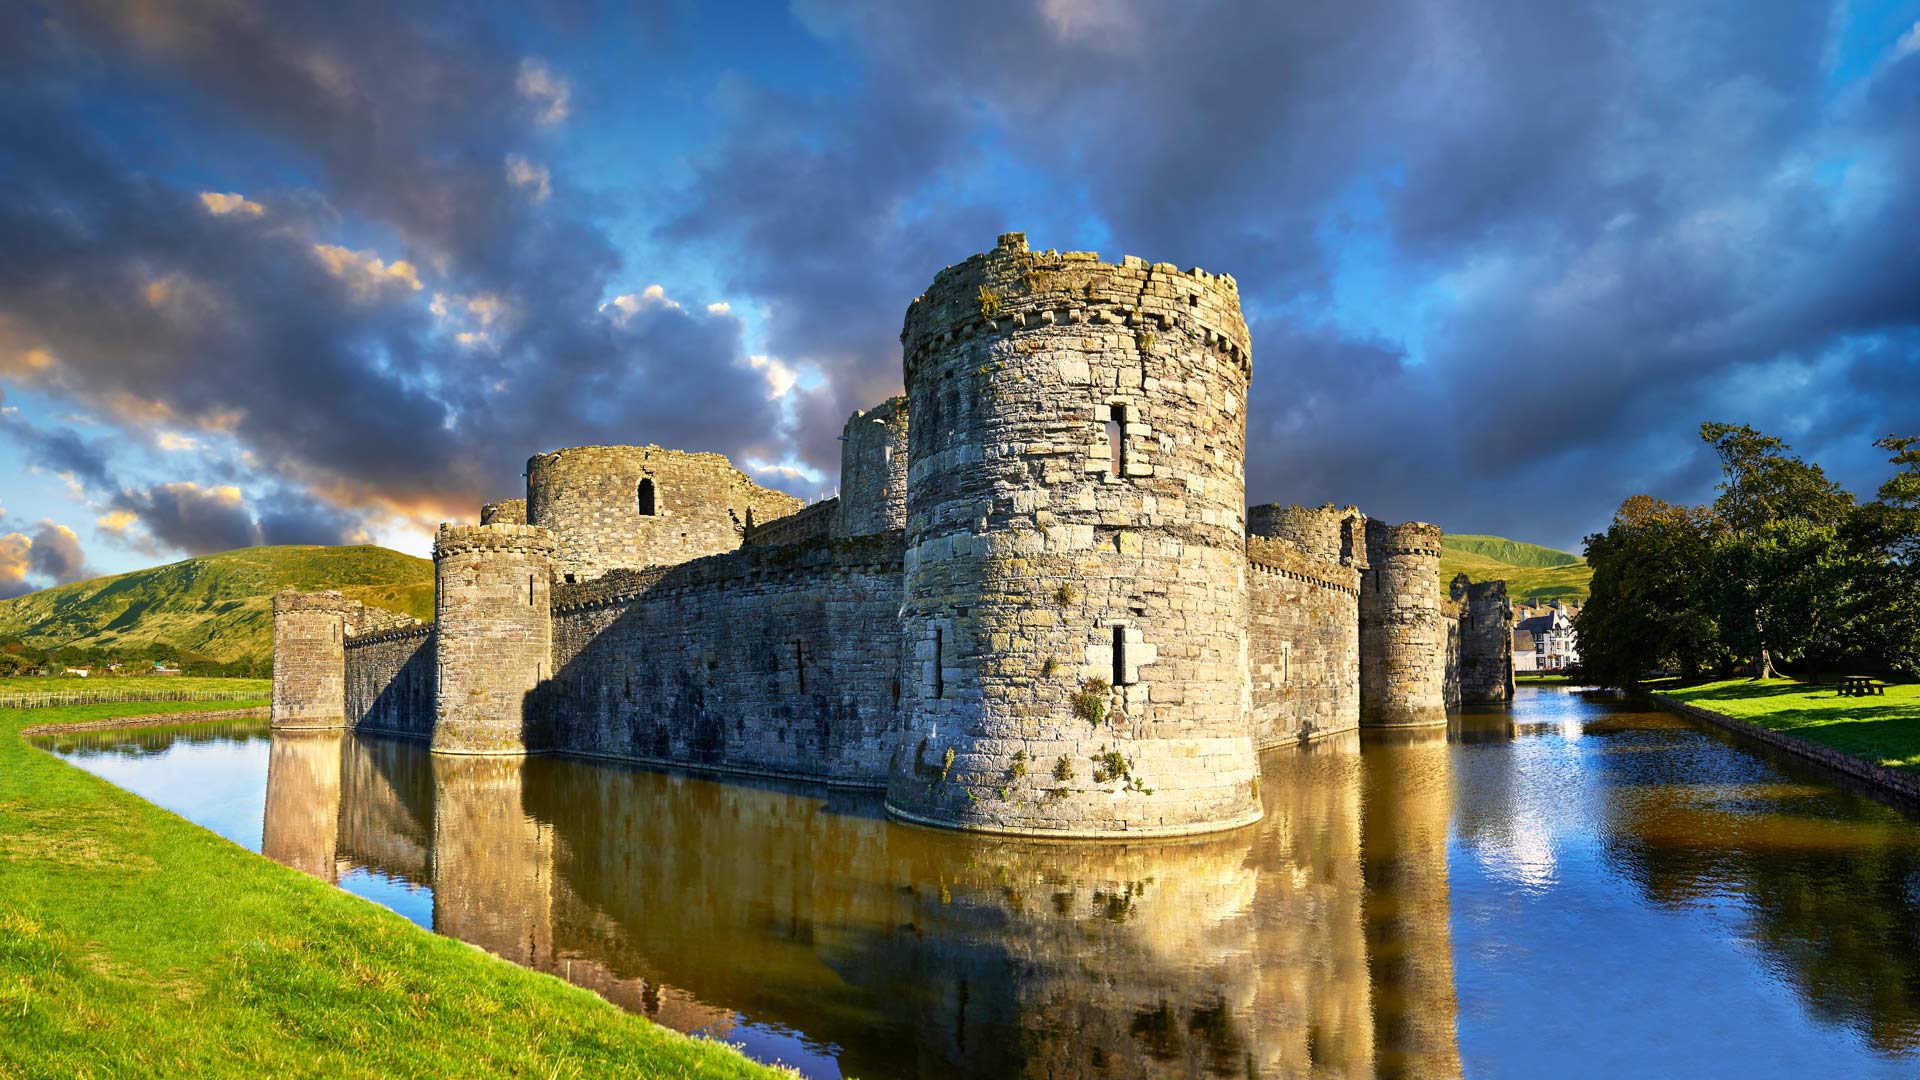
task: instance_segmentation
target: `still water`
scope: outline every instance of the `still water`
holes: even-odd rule
[[[1511,708],[1468,713],[1426,737],[1340,740],[1268,755],[1264,822],[1221,837],[1141,845],[1051,845],[977,838],[889,823],[876,798],[552,758],[512,761],[434,757],[420,744],[333,734],[270,737],[261,725],[99,734],[47,743],[58,754],[232,839],[512,960],[556,974],[669,1026],[719,1037],[814,1077],[1013,1076],[1913,1077],[1920,1074],[1920,827],[1912,817],[1673,716],[1594,696],[1525,689]]]

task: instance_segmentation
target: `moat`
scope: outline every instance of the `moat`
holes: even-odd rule
[[[575,982],[672,1027],[710,1034],[815,1077],[1006,1076],[1912,1076],[1920,1066],[1920,820],[1681,719],[1602,697],[1523,688],[1513,705],[1466,711],[1445,728],[1387,738],[1355,734],[1263,755],[1259,824],[1178,843],[1045,845],[926,829],[888,820],[878,797],[549,757],[501,760],[432,756],[424,744],[334,732],[269,734],[264,723],[68,737],[46,745],[69,760],[248,847],[329,879],[422,924]]]

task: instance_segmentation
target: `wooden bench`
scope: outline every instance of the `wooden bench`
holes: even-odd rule
[[[1845,676],[1840,679],[1837,692],[1839,696],[1857,696],[1884,695],[1885,685],[1875,683],[1871,677],[1861,676]]]

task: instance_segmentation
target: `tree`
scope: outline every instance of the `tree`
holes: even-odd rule
[[[1724,474],[1713,508],[1713,552],[1714,608],[1726,643],[1752,657],[1754,678],[1773,677],[1775,657],[1802,654],[1823,634],[1836,635],[1840,598],[1819,593],[1845,577],[1834,569],[1839,527],[1853,507],[1853,496],[1825,476],[1823,469],[1793,456],[1786,442],[1746,426],[1709,422],[1701,425],[1701,437],[1714,447]]]
[[[1723,654],[1705,591],[1711,554],[1711,515],[1707,508],[1673,505],[1643,494],[1623,501],[1606,533],[1587,537],[1584,550],[1593,572],[1589,598],[1575,622],[1584,669],[1602,685],[1633,686],[1651,669],[1675,668],[1690,677],[1717,663]]]
[[[1857,566],[1858,580],[1856,614],[1857,636],[1890,670],[1910,676],[1920,676],[1920,437],[1888,435],[1874,444],[1887,451],[1898,471],[1879,488],[1876,501],[1861,506],[1849,519],[1843,535]]]

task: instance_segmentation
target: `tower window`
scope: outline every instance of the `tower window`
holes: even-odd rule
[[[936,626],[935,631],[933,666],[933,695],[936,699],[944,697],[943,656],[943,628]]]
[[[655,485],[652,478],[647,478],[640,481],[637,490],[638,513],[643,516],[654,516],[656,512]]]
[[[1119,686],[1126,684],[1125,627],[1115,625],[1112,629],[1112,658],[1111,685]]]
[[[535,582],[534,576],[530,574],[528,580],[528,602],[529,606],[534,606],[535,600],[534,596]]]
[[[1122,405],[1113,405],[1105,427],[1108,444],[1110,475],[1117,477],[1123,476],[1125,466],[1126,448],[1124,436],[1124,426],[1126,422],[1126,408]]]

